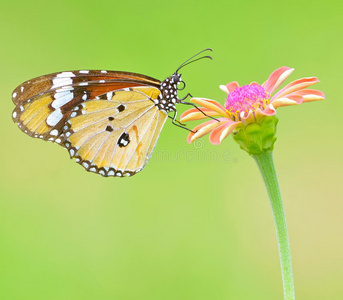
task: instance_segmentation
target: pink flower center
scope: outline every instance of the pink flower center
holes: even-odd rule
[[[265,105],[268,101],[268,96],[266,92],[263,87],[257,84],[253,84],[249,85],[245,85],[238,88],[229,94],[225,106],[227,111],[235,116],[239,118],[241,112],[247,113],[251,110],[254,111],[258,108],[264,109]]]

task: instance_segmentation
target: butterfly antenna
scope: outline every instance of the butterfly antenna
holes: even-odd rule
[[[205,56],[198,58],[183,64],[181,67],[180,66],[176,72],[187,65],[199,60],[206,58],[208,58],[212,60],[213,58],[210,56]]]
[[[212,57],[210,56],[204,56],[196,59],[192,61],[191,61],[193,58],[206,51],[214,51],[210,48],[206,48],[208,49],[205,49],[199,52],[188,59],[184,62],[177,68],[176,73],[183,67],[191,63],[204,58],[210,58],[212,61]]]

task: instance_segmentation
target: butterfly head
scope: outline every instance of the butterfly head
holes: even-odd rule
[[[155,100],[156,105],[160,109],[168,112],[176,110],[175,104],[182,102],[178,97],[178,91],[184,89],[186,85],[184,81],[181,79],[181,75],[179,72],[180,69],[189,64],[204,58],[208,58],[212,59],[212,57],[208,56],[196,57],[200,54],[206,51],[211,51],[213,50],[208,48],[194,55],[181,64],[173,74],[165,79],[165,80],[161,82],[160,89],[161,92],[158,100]],[[178,85],[182,84],[181,87]]]
[[[180,74],[176,72],[170,77],[172,83],[177,85],[178,84],[182,81],[181,78],[181,74]]]

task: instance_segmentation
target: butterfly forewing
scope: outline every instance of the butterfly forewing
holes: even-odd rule
[[[108,93],[123,88],[148,85],[158,86],[159,81],[150,77],[145,76],[134,73],[109,71],[72,71],[68,72],[55,73],[39,77],[26,82],[16,88],[12,96],[13,101],[17,106],[13,112],[13,119],[18,125],[21,130],[32,137],[37,137],[59,143],[63,140],[62,133],[65,122],[71,111],[79,104],[89,100],[94,99],[101,95],[109,97]]]
[[[131,176],[143,169],[156,142],[161,129],[167,117],[166,113],[159,110],[152,100],[157,99],[161,91],[154,87],[134,87],[136,88],[124,89],[101,95],[94,100],[87,101],[77,106],[71,113],[66,123],[68,128],[65,133],[65,145],[71,156],[75,158],[86,170],[98,173],[104,176]]]
[[[12,97],[12,101],[17,105],[22,102],[37,95],[48,92],[48,91],[57,89],[64,86],[69,86],[74,84],[81,83],[81,86],[87,86],[89,82],[93,81],[102,83],[105,81],[111,80],[116,87],[116,88],[112,90],[124,88],[130,86],[140,86],[139,81],[143,85],[159,86],[160,81],[151,77],[135,73],[115,71],[97,70],[80,70],[76,71],[70,71],[53,73],[42,76],[26,81],[17,87],[13,92]]]

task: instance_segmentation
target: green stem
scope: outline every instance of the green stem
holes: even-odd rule
[[[282,276],[284,292],[284,300],[294,300],[295,298],[292,266],[290,249],[286,221],[281,194],[273,160],[272,151],[266,151],[259,154],[252,155],[258,166],[264,181],[268,194],[273,214],[277,237],[281,267]]]

